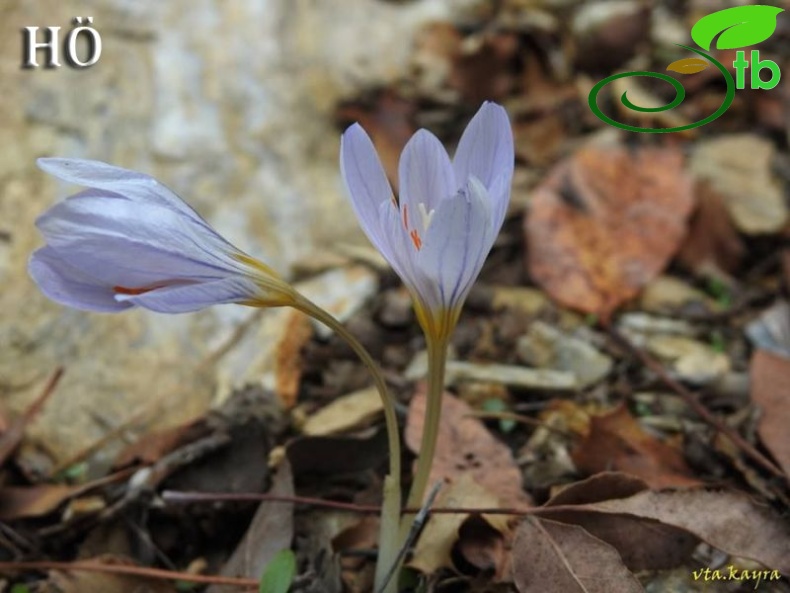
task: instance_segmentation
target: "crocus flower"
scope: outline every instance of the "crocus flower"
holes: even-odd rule
[[[175,313],[194,311],[214,304],[235,303],[257,306],[274,306],[292,304],[294,291],[267,266],[242,252],[220,236],[208,223],[174,193],[149,176],[96,161],[73,159],[47,158],[37,160],[40,169],[62,180],[90,188],[60,202],[39,217],[36,224],[48,244],[32,254],[28,271],[44,294],[56,302],[83,310],[113,312],[137,306],[160,312]]]
[[[497,104],[485,102],[462,135],[452,162],[439,140],[427,130],[417,131],[403,149],[399,163],[399,199],[396,200],[371,140],[359,124],[354,124],[343,134],[341,142],[341,171],[354,210],[369,239],[383,255],[410,291],[419,321],[425,331],[436,337],[447,337],[454,327],[464,301],[502,225],[508,205],[514,164],[513,138],[506,110]]]

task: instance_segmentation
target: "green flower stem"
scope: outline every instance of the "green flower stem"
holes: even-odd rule
[[[396,413],[394,405],[379,367],[364,347],[337,319],[302,295],[297,295],[294,307],[327,326],[344,339],[370,371],[382,401],[389,444],[389,475],[385,478],[381,516],[378,558],[375,580],[377,592],[388,593],[397,593],[397,578],[392,579],[384,586],[383,581],[393,565],[397,561],[401,538],[399,532],[401,505],[401,445]]]
[[[422,437],[413,484],[408,499],[407,508],[420,508],[427,488],[438,437],[438,431],[443,395],[447,353],[449,342],[449,332],[437,338],[426,332],[426,341],[428,356],[428,387],[426,409]],[[402,525],[401,534],[408,531],[408,525]]]

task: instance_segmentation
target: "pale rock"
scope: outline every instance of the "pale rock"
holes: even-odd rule
[[[699,142],[690,161],[690,169],[698,179],[707,180],[724,198],[726,206],[738,230],[748,234],[774,233],[782,229],[788,218],[788,211],[781,185],[771,172],[773,161],[776,151],[772,142],[755,134],[739,134],[722,136]]]
[[[710,310],[715,310],[720,307],[704,293],[679,278],[666,275],[661,275],[652,280],[643,290],[640,297],[641,308],[648,313],[665,313],[677,310],[694,303],[699,304]]]
[[[671,364],[671,368],[677,376],[685,380],[698,385],[708,384],[718,379],[730,371],[730,365],[729,358],[724,354],[716,351],[710,346],[696,340],[682,336],[658,335],[647,338],[646,348],[654,355]]]
[[[322,436],[338,434],[361,428],[365,428],[383,412],[381,397],[376,388],[371,387],[342,396],[306,418],[301,430],[303,434],[310,436]]]
[[[86,5],[76,0],[3,1],[4,25],[15,34],[0,36],[0,274],[4,288],[0,294],[0,396],[8,410],[19,413],[30,403],[55,367],[67,369],[58,389],[28,431],[28,440],[59,462],[70,459],[139,412],[156,408],[154,426],[174,425],[204,413],[219,387],[247,378],[260,379],[265,357],[271,355],[266,338],[277,333],[277,311],[266,311],[263,319],[249,320],[250,311],[242,307],[217,307],[195,314],[168,317],[141,310],[106,316],[69,310],[45,300],[26,275],[28,255],[43,242],[33,226],[36,216],[78,188],[55,181],[37,170],[34,163],[39,156],[96,158],[153,175],[182,196],[234,243],[287,276],[291,265],[303,256],[341,241],[367,244],[344,194],[338,167],[339,134],[334,115],[338,103],[367,89],[383,87],[404,76],[410,64],[413,37],[427,21],[451,20],[483,0],[450,3],[438,0],[402,3],[348,0],[340,11],[333,3],[287,0],[192,1],[106,0]],[[99,62],[89,69],[21,69],[20,32],[24,26],[60,26],[65,37],[76,16],[91,16],[104,46]],[[360,303],[356,290],[368,296],[374,288],[370,280],[358,275],[349,287],[341,287],[343,273],[330,283],[336,313],[347,317]],[[231,362],[236,346],[246,355]],[[249,338],[232,339],[235,330]],[[102,453],[111,457],[113,442]],[[216,352],[228,344],[229,353]]]
[[[518,339],[517,346],[517,354],[522,361],[533,366],[569,372],[574,374],[578,388],[585,388],[599,381],[608,375],[613,365],[612,360],[583,339],[564,333],[541,321],[532,323],[527,334]]]

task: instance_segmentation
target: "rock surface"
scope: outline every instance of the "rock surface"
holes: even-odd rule
[[[217,378],[214,366],[203,364],[250,315],[243,307],[219,307],[196,314],[169,317],[138,311],[112,316],[69,311],[46,300],[27,277],[26,258],[42,242],[32,223],[41,212],[76,189],[47,178],[34,167],[35,157],[47,155],[94,158],[150,173],[181,195],[233,242],[287,275],[293,262],[338,240],[364,242],[342,190],[337,161],[339,134],[333,115],[338,101],[400,77],[408,66],[413,36],[426,21],[451,17],[450,12],[468,10],[475,2],[446,3],[435,0],[406,4],[361,0],[349,0],[339,12],[328,3],[284,0],[197,1],[105,0],[86,6],[73,0],[4,0],[0,52],[0,322],[0,400],[16,413],[30,402],[54,368],[63,364],[67,372],[55,395],[31,429],[31,443],[46,443],[47,454],[57,462],[67,461],[138,411],[155,405],[158,422],[168,425],[203,412],[227,375]],[[20,34],[24,26],[60,26],[65,37],[77,16],[91,16],[104,46],[99,62],[91,68],[21,69]],[[364,43],[349,44],[348,39],[365,39]]]

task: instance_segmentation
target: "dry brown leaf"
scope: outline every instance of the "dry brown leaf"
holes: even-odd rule
[[[443,404],[436,450],[428,483],[433,484],[439,481],[451,483],[466,475],[471,475],[480,486],[497,495],[502,505],[515,508],[529,505],[529,498],[523,489],[521,472],[514,460],[510,449],[494,437],[480,420],[472,416],[473,412],[469,405],[445,392],[443,399]],[[409,409],[404,441],[413,452],[418,453],[422,436],[427,398],[425,386],[423,383],[412,399]]]
[[[544,507],[563,505],[578,505],[631,496],[649,488],[648,484],[642,479],[627,473],[611,471],[596,474],[584,480],[570,484],[566,486],[545,503]]]
[[[694,486],[702,484],[694,476],[680,451],[660,441],[646,433],[630,413],[625,405],[620,405],[615,411],[591,417],[590,433],[577,445],[572,453],[573,460],[581,472],[591,474],[608,470],[627,472],[642,479],[653,488],[660,488],[676,486]]]
[[[693,205],[692,183],[683,170],[683,156],[679,149],[642,148],[630,153],[625,148],[588,146],[556,167],[536,192],[525,225],[529,251],[529,269],[532,276],[554,299],[569,307],[600,315],[606,320],[621,303],[637,294],[644,285],[661,272],[677,249],[686,232],[685,223]]]
[[[493,582],[499,582],[512,579],[511,562],[511,556],[510,552],[513,534],[510,529],[504,531],[495,527],[480,514],[472,514],[465,519],[458,530],[458,540],[453,551],[453,557],[459,559],[456,563],[456,567],[463,573],[471,572],[474,577],[481,573],[490,577]],[[461,558],[473,571],[466,570],[464,566],[459,566]]]
[[[458,530],[468,515],[460,513],[443,513],[431,515],[416,545],[412,560],[408,565],[426,574],[431,574],[444,567],[452,567],[451,552],[458,538]],[[435,506],[445,508],[490,508],[498,506],[498,499],[497,495],[477,482],[471,474],[465,474],[458,477],[439,491]],[[497,515],[494,519],[498,526],[504,528],[507,519]]]
[[[313,335],[312,325],[309,318],[299,311],[293,310],[289,311],[285,329],[282,334],[282,338],[277,345],[274,368],[275,378],[275,392],[285,409],[290,409],[296,404],[302,373],[302,364],[301,350]]]
[[[779,570],[784,573],[790,572],[790,527],[787,522],[766,507],[759,505],[741,493],[695,489],[676,491],[645,491],[628,498],[601,502],[580,506],[580,510],[587,509],[609,514],[628,515],[657,521],[686,530],[711,545],[729,554],[757,561],[767,568]]]
[[[512,551],[513,574],[516,587],[520,593],[640,593],[644,591],[639,582],[623,563],[616,549],[595,537],[580,527],[528,516],[518,528]]]
[[[166,580],[150,578],[135,575],[121,574],[115,574],[107,572],[96,572],[75,570],[67,572],[63,571],[52,571],[48,582],[58,593],[128,593],[132,592],[149,593],[176,593],[177,589],[174,584]],[[105,556],[94,560],[108,566],[115,565],[133,565],[128,560]]]
[[[116,458],[113,467],[118,469],[137,464],[147,465],[152,464],[176,449],[210,434],[211,428],[203,417],[172,428],[154,431],[144,435],[123,449]]]
[[[682,529],[639,517],[621,514],[613,514],[582,510],[588,507],[582,505],[576,509],[547,507],[539,509],[540,516],[564,523],[578,525],[596,537],[617,549],[625,565],[632,570],[661,570],[673,568],[687,561],[699,542],[697,538]]]
[[[266,566],[276,553],[284,549],[290,549],[293,536],[293,503],[264,501],[259,506],[243,538],[221,571],[222,576],[259,578]],[[286,460],[279,467],[270,490],[270,494],[281,497],[294,497],[293,477],[290,466]],[[211,585],[205,593],[235,593],[239,588],[229,586]]]
[[[698,207],[691,220],[689,231],[678,255],[678,260],[697,275],[720,277],[735,271],[745,252],[745,247],[732,222],[721,195],[708,183],[703,182],[696,185],[696,196]]]
[[[790,380],[790,359],[778,355],[758,348],[753,355],[750,364],[751,388],[751,400],[762,409],[758,425],[758,433],[762,441],[782,468],[786,476],[790,477],[790,439],[787,434],[790,429],[790,390],[787,385]]]
[[[29,517],[35,517],[49,514],[71,497],[84,490],[84,486],[72,486],[53,484],[46,484],[26,487],[4,487],[0,489],[0,520],[9,521]]]
[[[487,33],[477,38],[468,38],[461,44],[460,49],[455,58],[455,62],[449,80],[451,86],[459,91],[464,101],[470,105],[478,105],[485,100],[499,101],[510,92],[515,82],[515,74],[511,63],[518,49],[518,35],[508,32]]]

